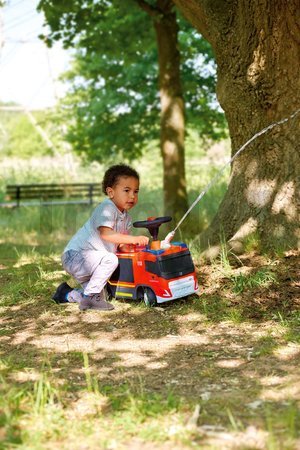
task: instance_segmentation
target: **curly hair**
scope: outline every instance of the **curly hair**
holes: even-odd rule
[[[106,190],[109,187],[114,187],[117,183],[118,182],[120,177],[131,177],[136,178],[139,182],[139,175],[137,171],[129,166],[124,164],[119,164],[117,165],[111,166],[105,173],[103,178],[102,185],[102,190],[105,195],[107,195]]]

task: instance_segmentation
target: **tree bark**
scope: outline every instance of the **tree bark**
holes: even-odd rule
[[[151,6],[142,0],[138,0],[139,5],[153,18],[153,22],[156,34],[158,54],[159,76],[159,86],[161,109],[160,145],[163,165],[164,214],[173,216],[174,222],[179,220],[188,208],[185,173],[185,151],[184,147],[185,131],[185,117],[183,96],[180,75],[180,53],[178,47],[178,28],[175,9],[172,0],[157,0],[155,7]]]
[[[289,116],[300,108],[300,30],[299,23],[300,5],[299,0],[207,0],[174,0],[175,4],[211,44],[215,53],[218,70],[217,95],[220,103],[225,112],[229,127],[233,155],[253,135],[270,124]],[[273,248],[299,247],[300,237],[299,221],[300,199],[300,139],[299,114],[288,122],[273,129],[253,142],[233,163],[228,189],[216,215],[209,228],[201,237],[204,245],[217,243],[221,232],[234,243],[244,242],[253,233],[264,247]]]

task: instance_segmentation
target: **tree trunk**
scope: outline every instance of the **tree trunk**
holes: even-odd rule
[[[218,69],[217,97],[225,112],[229,127],[233,154],[253,135],[268,125],[289,116],[300,108],[300,55],[299,0],[219,0],[215,1],[203,0],[173,0],[186,16],[211,44],[215,53]],[[278,248],[298,247],[300,240],[299,218],[300,182],[300,138],[299,115],[284,124],[276,127],[253,142],[233,163],[229,186],[215,218],[201,239],[205,245],[217,243],[221,232],[229,240],[236,243],[245,241],[253,233],[265,247]]]
[[[176,223],[188,208],[185,174],[185,155],[184,148],[185,128],[184,103],[180,78],[180,54],[178,48],[178,28],[174,6],[171,0],[157,0],[157,8],[161,13],[158,19],[153,20],[157,39],[159,70],[159,86],[161,105],[161,132],[160,141],[163,166],[164,209],[166,215],[171,215]]]

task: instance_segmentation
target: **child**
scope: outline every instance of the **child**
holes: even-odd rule
[[[77,282],[81,284],[83,291],[73,289],[66,283],[62,283],[57,289],[52,298],[58,303],[71,302],[78,302],[80,310],[92,309],[103,310],[113,310],[114,306],[106,301],[104,288],[108,280],[118,265],[118,259],[116,255],[117,248],[129,244],[147,245],[150,238],[143,236],[133,236],[128,233],[131,226],[131,220],[127,212],[135,206],[138,200],[139,184],[139,175],[135,170],[124,164],[111,166],[105,173],[102,184],[102,190],[109,197],[98,205],[88,220],[71,239],[64,250],[62,257],[62,263],[65,270],[74,277]]]

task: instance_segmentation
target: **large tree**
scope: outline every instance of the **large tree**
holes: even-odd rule
[[[229,127],[233,154],[254,134],[268,125],[290,115],[300,108],[300,30],[299,23],[300,5],[299,0],[194,0],[173,0],[185,16],[212,45],[216,57],[217,67],[217,97],[225,112]],[[282,246],[286,247],[299,245],[300,237],[299,220],[300,180],[300,139],[299,114],[294,119],[273,129],[253,142],[233,163],[230,184],[217,214],[204,238],[206,242],[215,243],[222,229],[227,239],[237,243],[254,233],[266,247]]]
[[[185,21],[181,20],[181,35],[179,36],[178,18],[172,0],[126,0],[100,1],[90,0],[86,2],[76,0],[66,3],[55,0],[41,0],[40,5],[52,30],[48,40],[62,39],[66,47],[77,45],[76,65],[67,78],[72,81],[73,89],[65,104],[77,119],[71,129],[70,137],[76,147],[97,159],[116,154],[122,149],[126,156],[135,156],[144,143],[158,133],[158,98],[161,104],[160,141],[164,172],[164,195],[165,213],[170,214],[177,220],[187,209],[187,198],[185,178],[184,143],[185,131],[185,106],[183,96],[184,88],[190,117],[202,120],[201,132],[207,135],[214,135],[216,121],[221,129],[224,122],[220,113],[210,106],[214,89],[214,76],[199,69],[199,56],[212,66],[214,62],[208,45]]]

